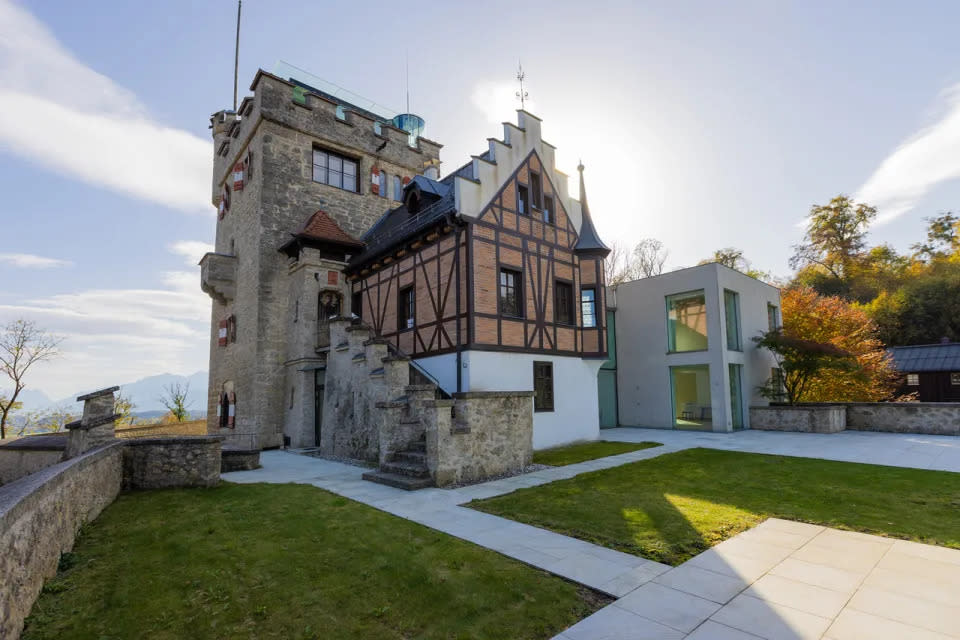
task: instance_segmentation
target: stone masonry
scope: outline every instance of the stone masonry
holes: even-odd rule
[[[124,490],[173,488],[178,487],[210,487],[219,484],[221,465],[221,436],[174,436],[127,439],[123,454],[123,480],[122,485]]]
[[[292,83],[260,71],[252,84],[253,96],[244,99],[238,114],[218,112],[212,118],[214,148],[213,203],[218,206],[224,185],[230,189],[228,210],[217,225],[215,256],[206,258],[204,289],[216,290],[211,307],[210,380],[208,399],[208,432],[226,435],[231,442],[244,448],[280,446],[291,387],[299,406],[312,404],[312,372],[307,366],[319,359],[309,340],[300,352],[291,353],[292,332],[313,332],[308,322],[292,323],[297,306],[302,312],[318,306],[310,291],[294,291],[287,258],[277,250],[320,208],[327,212],[344,230],[359,238],[394,202],[371,192],[370,171],[375,165],[395,175],[414,176],[438,161],[440,145],[422,138],[411,148],[406,132],[384,125],[378,134],[370,117],[347,109],[340,119],[335,104],[320,96],[308,93],[305,104],[295,102]],[[312,181],[312,152],[315,146],[358,159],[359,191],[355,193]],[[222,429],[218,417],[224,392],[235,398],[233,426]],[[231,315],[235,319],[236,339],[221,347],[218,341],[219,323]],[[249,159],[242,190],[233,190],[233,166]],[[322,283],[331,269],[315,265],[307,273]]]

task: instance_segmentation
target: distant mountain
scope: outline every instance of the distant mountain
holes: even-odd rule
[[[205,412],[207,407],[207,394],[208,372],[201,371],[188,376],[183,376],[171,374],[161,374],[147,377],[131,383],[121,384],[120,392],[131,399],[134,405],[134,413],[138,415],[155,412],[166,412],[160,398],[166,395],[165,389],[174,384],[189,385],[189,392],[187,398],[187,407],[192,413],[199,412]],[[59,401],[65,404],[75,403],[75,398],[96,389],[83,390]]]
[[[42,391],[28,388],[22,390],[18,396],[17,401],[23,403],[22,411],[29,412],[44,409],[54,404],[52,400]],[[0,395],[9,395],[11,390],[0,390]]]

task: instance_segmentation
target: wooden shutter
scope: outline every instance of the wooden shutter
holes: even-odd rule
[[[228,404],[227,425],[230,429],[235,427],[235,417],[236,411],[235,404],[236,398],[235,393],[231,391],[228,394]]]
[[[227,345],[228,335],[228,320],[222,320],[219,322],[218,333],[218,346],[223,347]]]
[[[371,171],[371,193],[374,195],[380,195],[380,191],[379,182],[380,171],[378,167],[373,167]]]
[[[233,174],[233,187],[235,191],[242,191],[244,184],[244,165],[242,162],[238,162],[234,165]]]

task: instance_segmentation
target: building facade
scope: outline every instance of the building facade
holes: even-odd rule
[[[716,431],[730,431],[749,428],[749,405],[768,403],[757,391],[777,375],[773,354],[757,347],[751,338],[780,325],[780,290],[715,262],[618,285],[608,294],[616,315],[616,359],[612,361],[615,377],[601,378],[601,397],[615,396],[619,425]]]
[[[895,368],[903,375],[899,392],[914,394],[919,402],[960,402],[960,343],[946,340],[940,343],[924,345],[901,346],[890,348]]]
[[[462,396],[457,405],[467,412],[469,395],[490,392],[533,392],[532,442],[536,448],[596,437],[599,421],[595,390],[597,370],[607,355],[603,261],[608,251],[596,234],[586,202],[569,196],[567,177],[554,168],[554,148],[542,140],[540,119],[519,110],[517,124],[505,124],[503,140],[490,139],[484,152],[440,180],[439,145],[422,137],[407,113],[392,119],[334,97],[302,77],[284,77],[260,71],[237,113],[219,112],[212,116],[214,151],[213,203],[219,208],[215,251],[202,260],[202,286],[212,297],[208,428],[240,446],[259,448],[279,446],[317,447],[331,454],[382,460],[382,437],[365,430],[376,421],[364,418],[395,400],[382,394],[399,387],[370,382],[370,394],[358,388],[356,372],[335,371],[332,354],[355,348],[355,362],[374,356],[384,364],[367,362],[364,381],[389,377],[397,359],[409,359],[411,388],[435,387],[437,396]],[[347,318],[367,332],[364,344],[331,343],[330,324]],[[352,389],[338,383],[350,378]]]

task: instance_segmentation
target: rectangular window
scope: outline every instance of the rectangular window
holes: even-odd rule
[[[552,196],[547,196],[544,198],[543,215],[543,221],[548,224],[554,224],[554,201]]]
[[[582,325],[585,328],[596,327],[596,290],[593,288],[584,288],[581,292],[581,303]]]
[[[668,352],[702,351],[708,349],[706,308],[704,290],[690,292],[666,296],[667,310]]]
[[[951,372],[950,377],[951,385],[960,386],[960,372]]]
[[[777,306],[770,304],[767,305],[768,325],[768,330],[772,331],[779,328],[780,326],[779,310]]]
[[[910,374],[907,374],[907,385],[913,387],[919,386],[920,383],[919,378],[919,374],[914,373]]]
[[[411,286],[400,290],[399,295],[398,322],[398,330],[406,330],[414,327],[415,319],[415,296],[413,287]]]
[[[538,412],[554,410],[554,394],[552,362],[533,362],[534,386],[534,409]]]
[[[378,189],[380,197],[387,198],[388,194],[387,189],[388,191],[389,178],[387,173],[382,170],[379,174]]]
[[[393,178],[393,200],[398,201],[402,201],[402,181],[400,175],[394,175]]]
[[[529,202],[528,189],[526,185],[518,185],[517,190],[517,213],[524,215],[529,215]]]
[[[533,207],[538,209],[542,209],[542,189],[541,178],[539,174],[531,172],[530,177],[531,202]]]
[[[354,192],[358,192],[358,165],[356,161],[339,155],[335,153],[319,149],[313,149],[313,180],[331,186]]]
[[[522,274],[517,271],[506,269],[501,269],[500,273],[499,288],[499,302],[501,315],[516,317],[522,317],[522,287],[521,282]]]
[[[571,325],[575,323],[573,293],[573,288],[571,284],[559,281],[555,283],[555,300],[554,304],[555,318],[555,323]]]
[[[728,350],[742,351],[740,319],[739,297],[738,293],[728,290],[724,290],[725,319],[726,323],[726,340]]]
[[[362,291],[357,291],[352,293],[351,307],[351,311],[357,318],[362,319],[362,306],[363,296]]]

